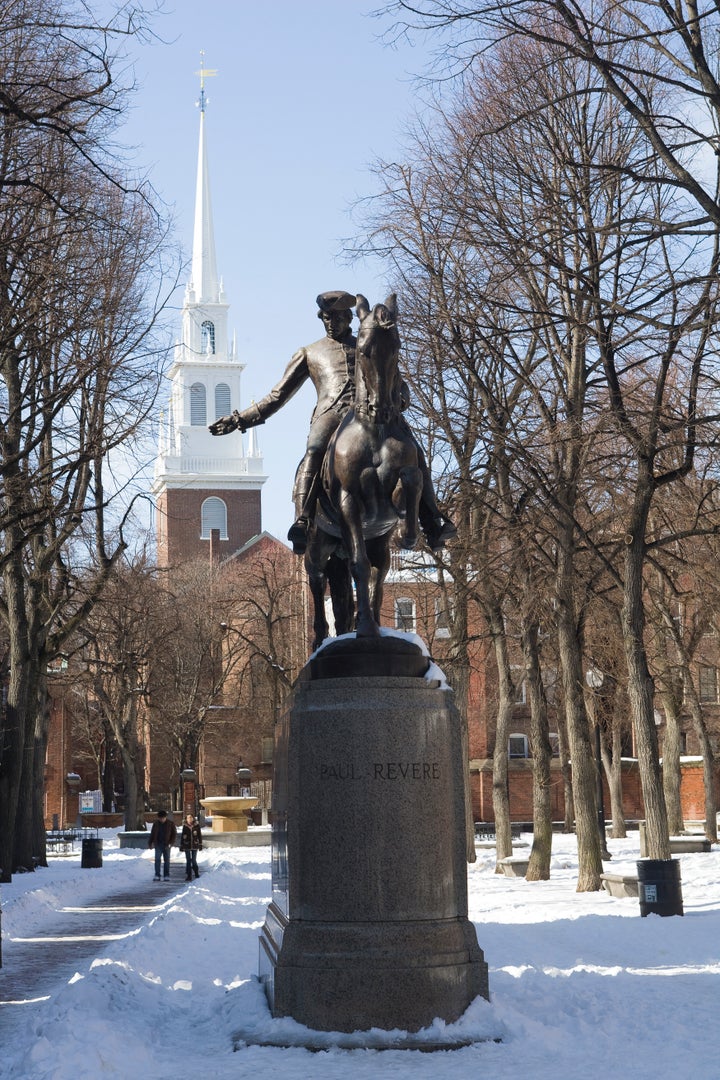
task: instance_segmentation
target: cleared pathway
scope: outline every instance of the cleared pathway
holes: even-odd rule
[[[54,915],[47,918],[38,932],[27,936],[3,936],[0,975],[0,1036],[10,1038],[16,1023],[29,1024],[39,1010],[83,967],[102,949],[104,943],[123,938],[146,923],[166,906],[181,887],[186,887],[184,861],[173,860],[169,883],[151,881],[139,892],[137,880],[128,881],[127,887],[112,891],[81,906],[61,904]],[[102,875],[102,868],[86,871]]]

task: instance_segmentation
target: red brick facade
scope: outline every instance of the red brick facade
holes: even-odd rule
[[[162,568],[200,557],[210,557],[210,539],[201,538],[201,510],[203,502],[210,497],[222,498],[227,507],[227,539],[220,538],[219,556],[222,561],[237,552],[248,540],[261,533],[261,489],[251,490],[217,489],[209,487],[201,489],[189,488],[163,488],[157,497],[156,512],[157,563]]]

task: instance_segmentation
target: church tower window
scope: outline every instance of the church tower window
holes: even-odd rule
[[[201,323],[201,352],[214,354],[216,350],[215,345],[215,327],[212,321],[206,320]]]
[[[205,426],[207,422],[206,393],[205,386],[201,383],[194,383],[190,389],[190,418],[192,426]]]
[[[227,507],[224,501],[217,497],[209,497],[202,503],[201,512],[201,539],[210,539],[212,529],[219,530],[221,540],[227,540]]]
[[[215,390],[215,419],[229,415],[231,411],[231,394],[229,385],[225,383],[217,383]]]

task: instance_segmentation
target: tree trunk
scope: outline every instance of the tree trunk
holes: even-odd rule
[[[540,671],[537,624],[523,625],[522,642],[530,715],[530,739],[533,768],[533,840],[526,880],[549,880],[552,842],[551,784],[551,766],[552,750],[550,745],[547,703]]]
[[[610,796],[611,826],[611,837],[616,839],[623,838],[627,836],[623,804],[622,771],[622,733],[618,726],[613,722],[612,733],[612,744],[608,761],[603,756],[603,763],[605,768]]]
[[[501,613],[496,610],[491,614],[490,627],[498,667],[499,695],[493,761],[492,797],[496,836],[496,873],[502,873],[499,863],[501,859],[512,855],[512,838],[510,822],[508,779],[508,742],[514,703],[514,688],[511,677],[504,623]]]
[[[714,754],[699,699],[692,681],[688,676],[686,680],[686,696],[694,728],[699,741],[703,760],[704,806],[705,820],[704,824],[706,837],[713,843],[717,843],[717,805],[714,788]]]
[[[669,835],[678,835],[684,831],[684,822],[681,798],[681,769],[680,765],[681,747],[681,731],[679,713],[675,696],[671,693],[662,693],[662,700],[665,717],[665,735],[663,745],[662,775]]]
[[[564,809],[563,832],[567,834],[573,833],[575,816],[572,789],[572,773],[570,764],[567,734],[564,715],[564,711],[558,701],[557,713],[558,752],[563,789],[563,803]]]
[[[643,569],[645,524],[636,520],[635,526],[629,533],[630,542],[626,548],[622,627],[628,675],[628,693],[634,725],[646,823],[647,852],[650,859],[669,860],[671,856],[667,817],[659,758],[657,732],[654,715],[654,686],[648,667],[644,642]]]
[[[448,657],[449,661],[447,674],[455,695],[455,703],[461,718],[461,734],[464,776],[465,808],[466,858],[469,863],[475,862],[477,857],[475,848],[469,761],[469,740],[467,711],[470,665],[467,646],[468,636],[467,613],[467,595],[464,589],[457,598],[452,619],[452,641]]]
[[[28,629],[24,598],[24,585],[19,556],[10,560],[3,575],[8,613],[8,659],[9,669],[8,692],[4,723],[2,729],[2,758],[0,766],[0,882],[10,882],[17,864],[15,844],[17,815],[22,779],[24,752],[27,739],[27,726],[29,691],[27,652]]]
[[[45,766],[50,726],[50,706],[47,688],[47,662],[41,658],[38,672],[37,687],[37,713],[35,721],[35,736],[33,774],[32,805],[32,838],[33,850],[37,865],[47,866],[45,818]]]
[[[44,813],[46,747],[49,727],[46,676],[47,658],[41,648],[27,658],[28,704],[26,715],[26,727],[28,735],[23,755],[24,763],[19,795],[16,823],[15,848],[15,864],[29,870],[38,865],[46,865]],[[35,630],[30,635],[37,642],[40,637],[39,631]]]
[[[563,565],[569,562],[569,556],[561,550],[559,560],[558,589],[558,616],[557,625],[560,661],[572,774],[572,787],[578,850],[578,876],[577,891],[593,891],[601,889],[602,858],[597,816],[597,775],[589,722],[584,697],[584,683],[579,623],[575,611],[575,601],[569,576],[563,572]]]

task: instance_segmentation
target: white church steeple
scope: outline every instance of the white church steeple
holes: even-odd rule
[[[152,490],[157,500],[158,562],[168,564],[178,558],[201,554],[213,528],[219,528],[225,551],[230,555],[260,530],[260,490],[265,480],[262,455],[254,437],[246,455],[240,431],[214,438],[207,428],[215,419],[241,408],[241,376],[244,366],[237,358],[235,337],[228,339],[228,311],[222,281],[218,274],[208,168],[205,79],[217,73],[204,67],[204,53],[201,53],[199,112],[200,120],[191,275],[186,287],[182,315],[182,339],[176,344],[170,373],[170,408],[160,420],[160,435]]]

